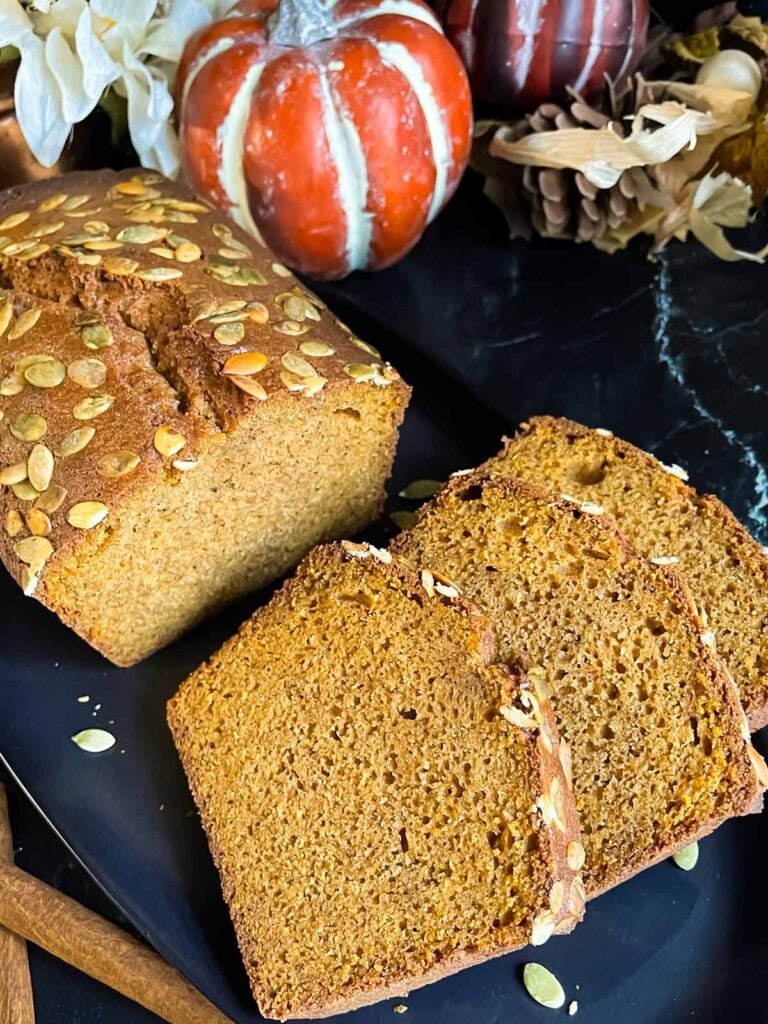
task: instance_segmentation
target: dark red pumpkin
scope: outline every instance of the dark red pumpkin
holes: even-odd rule
[[[460,52],[468,70],[475,97],[512,110],[531,110],[543,101],[560,99],[568,84],[587,97],[603,88],[605,73],[617,78],[632,70],[646,43],[649,12],[649,0],[447,0],[444,16],[447,35]]]
[[[275,11],[274,0],[244,0],[226,19],[203,30],[188,42],[177,78],[181,144],[185,173],[196,191],[227,211],[249,231],[260,234],[285,263],[314,277],[335,278],[358,268],[378,269],[404,256],[456,188],[469,156],[472,122],[471,97],[465,69],[434,14],[422,0],[281,0]]]

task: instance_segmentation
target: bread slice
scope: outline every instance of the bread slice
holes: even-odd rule
[[[250,980],[262,1014],[275,1019],[327,1016],[408,991],[484,959],[570,929],[583,912],[583,886],[577,870],[583,860],[573,803],[550,708],[524,679],[495,661],[495,639],[489,620],[448,585],[426,571],[418,576],[373,547],[347,543],[318,548],[302,563],[295,577],[209,661],[186,681],[169,705],[169,721],[220,873]]]
[[[393,541],[393,554],[439,567],[487,610],[496,626],[502,658],[521,654],[528,663],[530,676],[549,686],[560,732],[572,751],[574,784],[586,852],[585,881],[588,895],[593,896],[714,829],[723,819],[752,811],[768,778],[763,761],[749,744],[749,732],[731,679],[709,646],[705,627],[698,618],[682,577],[668,567],[655,565],[635,554],[609,517],[522,482],[475,475],[454,477],[420,516],[418,523]]]
[[[168,643],[209,613],[290,570],[315,543],[354,534],[379,516],[409,389],[394,369],[347,329],[261,245],[185,189],[151,171],[79,172],[0,193],[0,286],[15,289],[0,295],[0,558],[20,584],[117,665],[131,665]],[[49,361],[51,373],[29,372],[28,360]],[[31,480],[48,482],[55,495],[42,498]],[[51,473],[34,473],[34,459],[45,461]],[[13,427],[33,416],[34,429]],[[34,451],[32,478],[25,468]]]
[[[515,476],[602,506],[613,516],[631,543],[645,556],[674,564],[684,573],[703,620],[716,637],[717,649],[736,681],[747,717],[753,730],[768,723],[768,556],[721,501],[711,495],[700,496],[684,481],[688,478],[681,468],[667,465],[603,429],[593,430],[568,420],[539,416],[522,425],[517,436],[506,441],[504,449],[482,468],[491,475]]]

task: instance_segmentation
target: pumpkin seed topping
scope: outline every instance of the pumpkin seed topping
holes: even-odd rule
[[[50,246],[43,243],[38,243],[18,255],[18,259],[23,262],[37,258],[43,255],[50,250]]]
[[[43,537],[31,536],[17,542],[14,546],[14,552],[20,560],[30,565],[40,562],[43,563],[49,559],[53,553],[53,547],[50,541]]]
[[[7,534],[12,538],[18,535],[24,527],[24,523],[20,514],[17,509],[9,509],[6,514],[5,521],[5,529]]]
[[[133,244],[149,244],[163,240],[167,234],[167,230],[160,228],[153,227],[150,225],[139,224],[137,225],[132,225],[121,230],[116,236],[118,241]]]
[[[407,529],[418,523],[418,517],[415,512],[408,510],[395,510],[390,515],[391,520],[401,529]]]
[[[87,530],[94,527],[104,520],[108,513],[108,508],[104,503],[97,501],[84,501],[74,505],[67,511],[67,520],[70,525],[78,529]]]
[[[698,842],[693,842],[682,849],[677,851],[672,855],[672,859],[677,866],[683,870],[688,871],[692,870],[696,866],[699,855]]]
[[[34,507],[25,512],[24,518],[31,534],[35,536],[46,537],[51,533],[52,525],[49,516],[43,511]]]
[[[113,396],[106,394],[100,394],[86,397],[74,406],[73,413],[74,418],[78,420],[90,420],[101,415],[112,407],[115,401]]]
[[[50,514],[56,512],[61,506],[66,498],[67,492],[65,488],[56,484],[52,484],[47,490],[38,496],[34,506],[35,508]]]
[[[89,389],[101,386],[106,381],[107,373],[107,368],[101,360],[91,357],[76,360],[69,364],[67,371],[70,378],[78,386]]]
[[[348,340],[354,345],[371,356],[376,359],[381,359],[381,355],[375,347],[355,336],[351,335]]]
[[[97,350],[102,348],[112,346],[114,339],[111,330],[105,323],[99,321],[86,324],[81,328],[81,338],[85,347],[91,350]]]
[[[18,413],[9,424],[10,433],[17,439],[23,441],[37,441],[45,435],[47,428],[47,422],[43,416],[35,413]]]
[[[562,986],[554,974],[542,965],[531,962],[524,965],[523,980],[526,989],[531,998],[543,1006],[554,1009],[560,1009],[565,1003],[565,994]]]
[[[32,228],[26,233],[26,237],[31,238],[40,238],[55,233],[60,230],[65,226],[65,222],[61,219],[60,221],[39,223]]]
[[[110,251],[121,248],[123,243],[114,240],[97,238],[83,243],[83,248],[89,251],[96,252],[101,252]]]
[[[8,375],[0,381],[0,396],[7,397],[14,396],[24,390],[25,384],[25,380],[21,374],[15,372]]]
[[[63,437],[59,444],[55,449],[56,455],[63,458],[71,457],[81,451],[88,445],[95,435],[96,431],[94,427],[86,427],[76,428]]]
[[[70,212],[86,204],[90,200],[91,196],[89,195],[78,195],[69,197],[62,203],[62,210]]]
[[[78,265],[89,266],[96,266],[100,264],[102,260],[102,256],[97,253],[92,253],[84,254],[86,253],[77,255],[77,261]]]
[[[153,441],[155,449],[162,455],[166,457],[171,457],[175,455],[184,448],[187,442],[185,437],[181,434],[175,431],[168,425],[162,423],[155,432]]]
[[[245,333],[243,324],[239,322],[222,324],[216,327],[213,333],[214,338],[222,345],[229,346],[237,344],[243,341]]]
[[[304,334],[309,330],[309,326],[293,319],[289,319],[278,322],[274,324],[274,329],[283,334],[291,336],[296,336]]]
[[[585,851],[583,845],[578,841],[575,840],[568,843],[566,854],[568,866],[573,871],[577,871],[581,869],[585,861]]]
[[[26,462],[22,461],[5,467],[0,470],[0,485],[11,485],[20,483],[27,479],[27,471]]]
[[[0,231],[5,230],[10,230],[24,223],[30,216],[30,211],[23,211],[9,216],[0,223]]]
[[[302,377],[311,377],[316,375],[316,371],[313,366],[297,353],[289,351],[283,354],[281,361],[283,366],[290,372]]]
[[[97,462],[97,473],[104,478],[118,478],[133,472],[141,462],[139,455],[127,449],[121,449],[103,455]]]
[[[23,375],[27,382],[37,388],[46,389],[57,387],[63,382],[66,376],[66,368],[59,360],[51,357],[46,357],[28,366],[23,370]]]
[[[198,464],[198,459],[192,459],[184,460],[178,459],[174,459],[172,462],[172,466],[179,471],[186,472],[195,468]]]
[[[291,270],[281,263],[277,262],[273,262],[271,265],[272,270],[277,276],[285,278],[293,276]],[[0,228],[2,228],[1,224]]]
[[[111,257],[104,260],[103,265],[104,269],[115,276],[127,276],[132,274],[138,269],[139,265],[138,261],[132,259],[120,257]]]
[[[268,396],[266,391],[263,386],[251,377],[239,376],[229,376],[230,381],[242,391],[252,397],[262,400],[266,400]]]
[[[260,324],[264,324],[268,322],[269,318],[269,312],[267,306],[260,302],[256,301],[248,303],[247,312],[248,318],[253,322]]]
[[[226,375],[245,376],[250,376],[261,372],[268,363],[268,358],[265,354],[258,352],[251,351],[237,354],[232,356],[227,359],[221,372]]]
[[[166,281],[176,279],[183,276],[183,272],[179,269],[171,267],[155,267],[144,269],[137,272],[137,275],[140,279],[148,281]]]
[[[34,308],[25,311],[19,315],[16,321],[10,329],[7,336],[8,341],[15,341],[36,325],[39,320],[42,313],[42,308]]]
[[[174,249],[173,255],[176,260],[183,263],[189,263],[194,262],[200,259],[202,255],[202,251],[197,244],[190,242],[183,242]]]
[[[162,258],[170,260],[174,258],[174,250],[171,249],[164,246],[157,247],[153,246],[148,251]]]
[[[0,337],[4,334],[9,325],[13,315],[13,306],[10,299],[6,299],[0,306]]]
[[[39,212],[49,212],[64,204],[68,197],[66,193],[60,193],[47,198],[41,201],[37,208]]]
[[[55,463],[53,454],[47,446],[41,443],[36,443],[32,450],[27,461],[27,479],[37,491],[42,492],[47,489],[51,481]]]
[[[324,342],[319,341],[305,340],[299,346],[299,351],[303,354],[310,357],[317,358],[329,357],[335,354],[335,349],[330,345]]]
[[[352,363],[344,366],[344,372],[357,382],[366,382],[374,379],[378,368],[374,365],[359,363]]]

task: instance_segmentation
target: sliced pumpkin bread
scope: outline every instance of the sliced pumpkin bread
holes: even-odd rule
[[[644,556],[676,565],[685,574],[698,609],[716,639],[717,649],[736,681],[747,717],[753,730],[768,724],[768,556],[720,500],[712,495],[699,495],[686,483],[687,475],[679,466],[668,466],[604,429],[593,430],[572,421],[539,416],[522,425],[516,437],[506,440],[504,449],[482,468],[491,475],[514,476],[605,507],[630,541]]]
[[[697,615],[681,575],[636,555],[609,517],[522,482],[473,474],[454,477],[431,504],[422,509],[418,523],[393,541],[393,554],[437,567],[489,612],[496,628],[502,657],[527,659],[529,675],[549,688],[560,732],[572,751],[574,785],[586,852],[585,879],[588,895],[594,896],[714,829],[723,819],[753,810],[768,779],[763,761],[749,744],[749,733],[733,682],[709,646],[707,632]]]
[[[584,890],[578,871],[583,861],[575,809],[551,709],[524,678],[496,661],[496,643],[489,619],[429,571],[417,575],[374,547],[347,543],[317,548],[276,596],[184,684],[169,705],[169,721],[218,866],[252,987],[263,1016],[279,1019],[326,1016],[410,990],[479,961],[571,929],[583,912]]]

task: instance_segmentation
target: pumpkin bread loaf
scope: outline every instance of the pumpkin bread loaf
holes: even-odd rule
[[[169,704],[169,722],[217,864],[255,996],[266,1018],[323,1017],[408,991],[484,959],[571,929],[583,913],[584,889],[578,871],[584,859],[567,775],[568,755],[558,740],[550,707],[526,680],[496,661],[495,638],[489,621],[454,589],[427,571],[417,575],[373,547],[346,542],[315,549],[277,595],[187,681]]]
[[[526,483],[478,474],[454,477],[433,502],[422,510],[418,523],[393,541],[393,554],[440,568],[489,613],[496,627],[502,658],[523,656],[531,678],[549,687],[560,732],[572,751],[574,786],[586,853],[585,879],[588,895],[594,896],[714,829],[723,819],[754,810],[767,780],[765,764],[749,743],[749,731],[732,681],[710,647],[705,626],[698,617],[681,575],[636,555],[609,517]]]
[[[354,533],[378,516],[409,389],[372,348],[352,335],[262,247],[191,194],[153,172],[76,173],[0,195],[0,286],[14,290],[0,296],[0,536],[0,557],[18,581],[116,664],[130,665],[167,643],[212,610],[287,571],[318,541]]]
[[[735,679],[751,728],[756,729],[768,723],[768,558],[762,547],[752,538],[722,502],[712,495],[699,496],[685,481],[688,475],[678,466],[668,466],[603,429],[593,430],[568,420],[539,416],[522,425],[517,436],[506,441],[504,449],[482,468],[491,475],[515,476],[604,507],[633,545],[647,557],[677,566],[685,575],[700,614],[715,638],[718,652]]]

